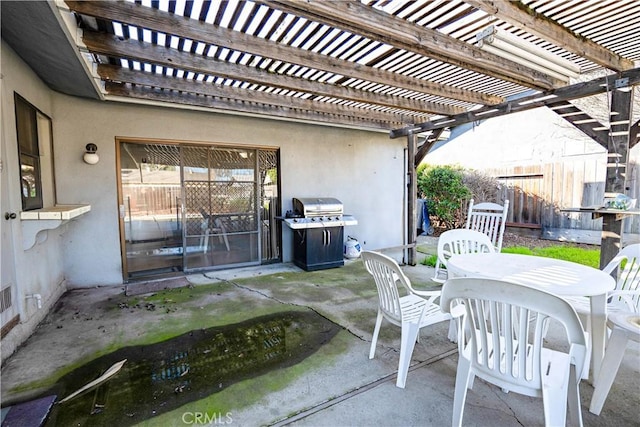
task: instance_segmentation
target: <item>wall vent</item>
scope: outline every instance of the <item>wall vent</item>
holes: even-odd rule
[[[0,291],[0,313],[4,312],[9,309],[12,305],[12,290],[11,292],[12,287],[10,284]]]

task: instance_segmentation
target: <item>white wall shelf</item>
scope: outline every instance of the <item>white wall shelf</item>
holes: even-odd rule
[[[22,228],[22,234],[23,248],[25,251],[33,247],[38,241],[38,236],[41,232],[57,228],[64,224],[70,220],[91,211],[91,205],[56,205],[52,207],[20,212],[20,216]],[[45,236],[41,235],[42,241],[46,240]]]

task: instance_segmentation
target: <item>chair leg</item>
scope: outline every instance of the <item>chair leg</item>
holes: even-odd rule
[[[569,382],[570,374],[567,372],[562,382],[558,381],[559,386],[551,387],[546,386],[544,378],[543,377],[542,392],[543,406],[544,410],[545,426],[562,426],[566,425],[567,403],[568,398]],[[558,373],[556,375],[562,375],[564,374]]]
[[[569,418],[573,425],[583,426],[583,422],[581,408],[579,385],[579,382],[577,378],[576,368],[572,365],[569,379],[568,398],[568,402]]]
[[[458,342],[458,332],[457,319],[451,319],[450,321],[448,333],[448,338],[451,342],[456,343]]]
[[[594,414],[599,415],[615,378],[624,355],[628,339],[626,332],[614,327],[610,337],[606,353],[601,365],[600,373],[594,384],[595,388],[590,405],[589,411]]]
[[[441,264],[440,260],[436,260],[434,275],[432,279],[434,281],[438,283],[443,283],[446,281],[447,277],[447,272],[445,269],[443,264]]]
[[[200,235],[200,246],[203,250],[203,253],[208,253],[209,242],[210,236],[210,229],[206,228],[204,235]]]
[[[375,355],[375,351],[377,343],[378,336],[380,329],[383,317],[383,316],[380,310],[379,309],[377,316],[376,322],[372,339],[369,356],[369,359],[373,359]]]
[[[587,348],[586,355],[582,371],[581,379],[586,381],[589,380],[591,361],[592,352],[592,348],[591,337],[590,332],[585,332]],[[595,378],[594,383],[595,385]]]
[[[224,241],[225,245],[227,251],[231,250],[230,249],[229,243],[226,230],[221,220],[219,218],[215,220],[215,225],[220,229],[220,233],[219,240],[220,242]]]
[[[400,388],[405,388],[406,381],[413,351],[419,330],[418,324],[414,323],[403,322],[401,332],[401,345],[398,370],[396,386]]]
[[[464,408],[470,380],[472,376],[471,373],[471,362],[465,358],[460,354],[457,369],[454,396],[452,423],[452,427],[460,427],[462,423]]]

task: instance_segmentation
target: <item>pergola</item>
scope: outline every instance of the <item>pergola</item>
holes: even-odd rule
[[[605,193],[624,192],[624,177],[629,151],[640,139],[640,124],[633,114],[634,87],[640,80],[640,34],[640,3],[635,0],[533,0],[511,1],[470,0],[218,1],[161,1],[111,2],[58,0],[54,2],[2,2],[2,36],[52,89],[72,95],[111,101],[162,104],[272,118],[388,132],[392,138],[406,137],[408,142],[410,180],[408,243],[414,243],[415,166],[422,160],[442,131],[457,125],[539,107],[548,107],[609,151]],[[580,78],[568,81],[537,66],[480,49],[475,36],[489,26],[578,67]],[[610,121],[601,124],[570,101],[606,92],[611,96]],[[601,264],[612,258],[620,238],[621,224],[614,215],[604,215]],[[414,263],[415,247],[410,250],[409,263]]]

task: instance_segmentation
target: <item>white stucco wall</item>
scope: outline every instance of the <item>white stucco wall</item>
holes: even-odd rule
[[[403,156],[404,140],[390,140],[387,133],[361,131],[314,125],[159,107],[86,100],[55,94],[53,98],[56,182],[59,203],[68,204],[86,203],[91,205],[91,212],[79,218],[68,233],[69,240],[65,252],[65,274],[72,287],[122,284],[122,272],[119,239],[115,151],[115,137],[129,137],[209,143],[226,143],[278,147],[281,151],[281,198],[283,212],[291,208],[291,198],[316,196],[335,197],[344,203],[346,213],[353,214],[359,220],[359,225],[347,227],[344,234],[357,237],[366,249],[378,249],[402,244],[404,165]],[[90,142],[97,144],[100,162],[93,166],[83,163],[82,156],[85,145]],[[283,226],[283,261],[291,261],[291,231]]]
[[[283,212],[291,208],[291,198],[317,196],[336,197],[344,203],[346,213],[354,215],[360,223],[345,228],[345,235],[358,238],[363,248],[374,250],[403,244],[405,163],[404,156],[404,139],[391,140],[385,132],[363,131],[232,115],[146,105],[105,102],[76,98],[51,91],[3,41],[2,46],[2,211],[21,213],[19,169],[13,96],[15,91],[51,118],[53,123],[53,159],[55,163],[55,178],[44,183],[48,186],[55,180],[56,204],[91,204],[91,211],[57,228],[39,233],[36,245],[27,250],[22,249],[23,223],[20,219],[2,222],[2,232],[12,243],[7,252],[2,253],[3,263],[15,267],[15,279],[22,322],[2,342],[2,360],[28,337],[62,293],[68,288],[123,284],[117,201],[116,137],[143,138],[147,139],[278,147],[281,155],[281,199]],[[90,142],[97,144],[100,163],[92,166],[81,161],[85,145]],[[283,261],[288,262],[292,257],[292,235],[288,227],[283,227]],[[23,296],[36,293],[42,296],[43,306],[38,310],[35,300],[25,301]],[[51,193],[45,199],[53,200]]]
[[[2,153],[1,162],[2,198],[1,214],[2,250],[0,254],[2,261],[2,288],[13,284],[13,305],[20,316],[20,321],[2,341],[2,356],[3,360],[14,351],[17,346],[28,337],[66,288],[64,268],[64,248],[67,241],[69,227],[65,226],[42,232],[38,236],[39,244],[25,250],[23,243],[23,234],[25,221],[20,221],[19,216],[22,206],[21,197],[18,152],[15,118],[14,92],[20,95],[46,115],[52,117],[52,93],[20,59],[12,49],[2,42],[1,51],[2,76],[0,80],[1,84],[2,119],[1,128]],[[36,294],[41,297],[42,307],[38,307],[36,298],[26,299],[26,296]],[[5,212],[12,212],[18,215],[17,219],[5,220]],[[43,166],[52,159],[45,155],[40,159]],[[52,190],[45,195],[44,200],[53,200]],[[44,191],[51,190],[52,186],[43,186]]]

